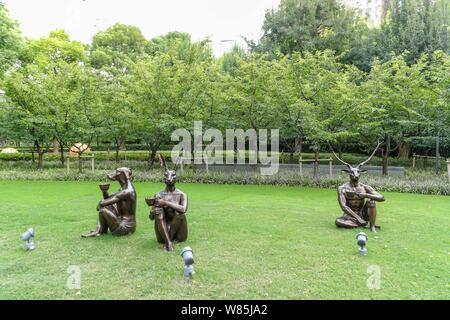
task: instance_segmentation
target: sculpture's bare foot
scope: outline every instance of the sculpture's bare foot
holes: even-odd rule
[[[371,228],[370,228],[372,232],[377,233],[376,226],[371,226]]]
[[[98,230],[94,230],[96,231],[92,231],[86,234],[81,235],[81,237],[85,238],[94,237],[100,236],[102,233]]]
[[[173,244],[171,243],[169,243],[169,244],[165,246],[165,250],[169,252],[173,252],[174,250]]]

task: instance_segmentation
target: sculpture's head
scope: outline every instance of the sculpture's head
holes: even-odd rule
[[[351,183],[358,183],[361,173],[364,173],[368,170],[361,169],[364,165],[370,161],[377,151],[381,144],[381,142],[378,142],[378,144],[373,152],[368,159],[362,162],[355,167],[340,159],[336,154],[331,146],[330,147],[334,155],[337,159],[339,161],[347,167],[341,171],[348,173],[350,178]]]
[[[117,181],[124,183],[128,181],[130,178],[132,174],[132,170],[128,168],[124,167],[117,169],[111,173],[107,175],[110,180]]]
[[[164,182],[166,185],[167,186],[174,186],[176,182],[176,172],[178,164],[178,162],[176,163],[175,164],[172,170],[169,170],[165,159],[161,154],[159,154],[160,162],[162,167],[164,171]]]
[[[361,169],[358,167],[354,167],[350,166],[350,167],[344,169],[341,171],[348,173],[350,178],[350,181],[355,183],[359,182],[359,180],[361,173],[367,172],[365,171],[367,170]]]

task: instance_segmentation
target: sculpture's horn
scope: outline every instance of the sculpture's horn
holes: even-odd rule
[[[352,166],[338,157],[334,151],[331,145],[329,143],[329,146],[332,152],[338,161],[339,161],[343,164],[347,166],[347,167],[351,169],[352,167]]]
[[[382,142],[378,141],[378,143],[376,147],[373,152],[368,159],[360,163],[357,167],[358,168],[360,168],[370,161],[377,151],[380,146],[381,146]]]
[[[161,165],[166,172],[168,170],[165,158],[159,153],[159,156]]]

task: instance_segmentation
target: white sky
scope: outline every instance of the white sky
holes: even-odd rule
[[[57,29],[64,29],[70,34],[72,39],[88,43],[96,32],[104,29],[118,22],[138,26],[148,39],[164,34],[170,31],[180,31],[190,33],[194,42],[210,36],[215,54],[219,55],[231,48],[235,42],[242,44],[241,35],[255,40],[259,38],[266,10],[277,7],[281,0],[0,0],[5,3],[13,18],[19,21],[22,32],[27,36],[36,38],[47,35],[51,31]],[[231,42],[220,42],[223,40],[234,40]]]

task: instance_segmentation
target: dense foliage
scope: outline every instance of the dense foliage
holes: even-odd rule
[[[208,41],[192,42],[188,34],[175,31],[148,41],[137,27],[118,24],[95,35],[90,46],[72,40],[63,30],[57,30],[40,39],[27,39],[23,45],[17,26],[8,16],[4,7],[0,6],[0,27],[4,28],[5,40],[0,49],[2,58],[1,90],[0,139],[4,144],[33,146],[38,155],[38,166],[42,167],[45,152],[54,148],[60,150],[60,162],[64,165],[66,150],[76,143],[110,145],[119,161],[119,152],[127,143],[144,145],[147,150],[149,163],[154,163],[157,150],[171,144],[170,135],[175,128],[192,129],[194,120],[203,120],[204,128],[213,127],[223,131],[227,128],[280,129],[282,150],[294,153],[329,151],[329,143],[339,152],[350,151],[367,153],[380,138],[385,142],[382,148],[383,164],[387,169],[387,159],[394,154],[406,159],[413,152],[433,152],[436,136],[440,136],[441,154],[448,154],[450,147],[450,61],[448,39],[448,6],[445,1],[412,0],[393,1],[380,28],[370,28],[351,11],[331,1],[284,0],[278,9],[267,13],[262,38],[249,53],[237,47],[219,58],[214,57]],[[367,48],[369,38],[373,48]]]

